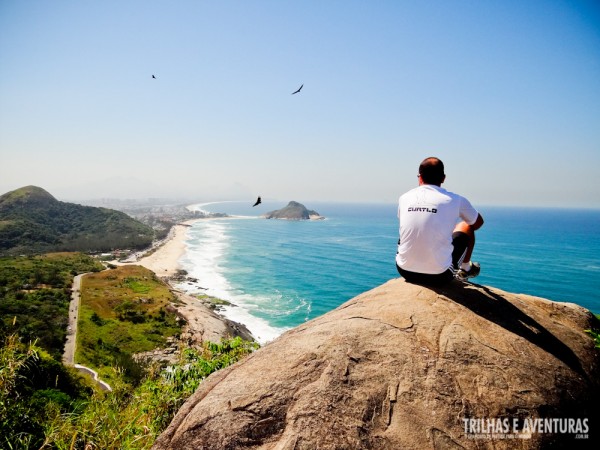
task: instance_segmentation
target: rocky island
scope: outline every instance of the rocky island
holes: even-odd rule
[[[266,213],[263,217],[267,219],[301,220],[322,220],[325,218],[313,210],[309,210],[303,205],[294,201],[290,201],[287,206],[281,209]]]

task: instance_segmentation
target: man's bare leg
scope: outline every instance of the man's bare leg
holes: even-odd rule
[[[475,243],[475,228],[463,221],[456,225],[454,232],[461,232],[465,234],[469,237],[469,243],[464,256],[463,263],[469,263],[472,255]]]

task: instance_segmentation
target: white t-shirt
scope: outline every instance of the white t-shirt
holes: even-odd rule
[[[397,265],[407,271],[426,274],[440,274],[447,270],[452,264],[452,234],[459,217],[471,226],[477,220],[478,212],[466,198],[434,185],[422,185],[403,194],[399,200],[398,215],[400,222],[400,241],[396,258]]]

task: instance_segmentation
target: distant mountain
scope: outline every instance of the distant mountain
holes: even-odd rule
[[[105,208],[92,207],[59,201],[43,189],[35,186],[26,186],[0,196],[0,254],[38,253],[52,251],[104,251],[120,248],[142,248],[150,245],[154,236],[153,229],[121,212]]]
[[[303,205],[299,203],[294,201],[290,201],[287,206],[281,209],[273,211],[267,213],[263,216],[267,219],[275,219],[298,220],[311,220],[324,219],[317,212],[313,210],[309,210]]]

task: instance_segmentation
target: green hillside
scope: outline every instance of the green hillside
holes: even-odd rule
[[[59,361],[63,353],[67,330],[69,304],[71,300],[70,291],[74,275],[89,272],[100,272],[104,267],[97,260],[90,256],[79,253],[52,253],[43,255],[19,257],[0,257],[0,338],[4,338],[13,332],[18,332],[25,342],[34,341]]]
[[[28,186],[0,195],[0,255],[28,254],[55,251],[107,251],[119,248],[143,248],[151,244],[154,234],[153,229],[121,212],[104,208],[93,207],[58,201],[44,189],[34,186]]]

